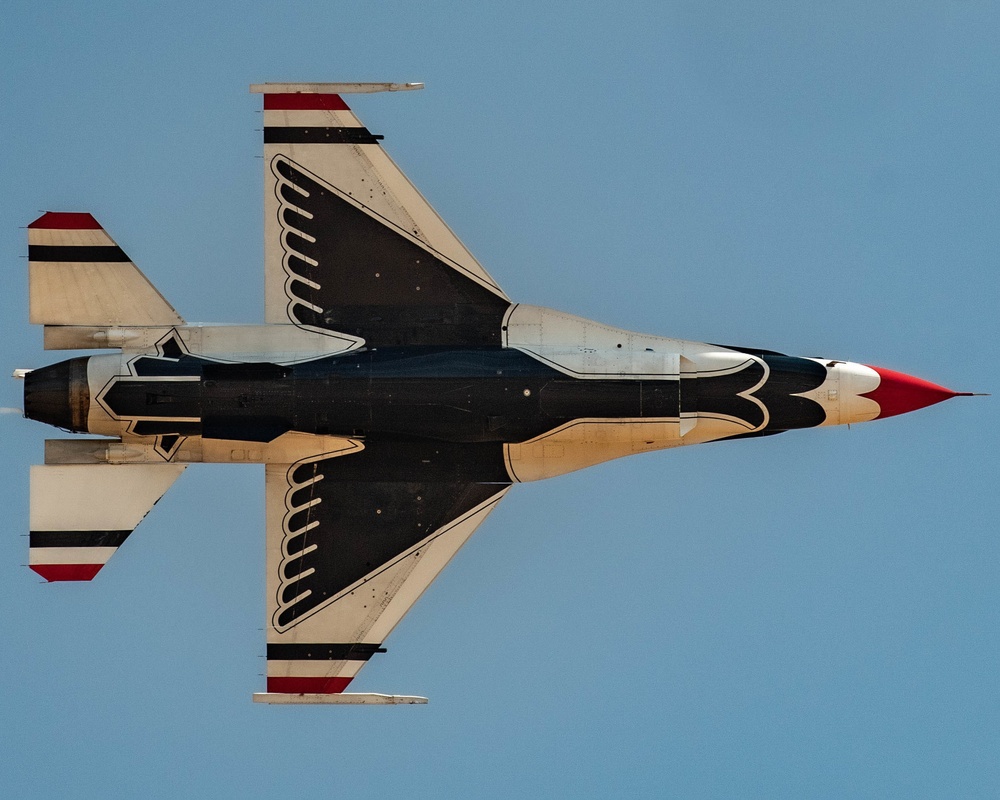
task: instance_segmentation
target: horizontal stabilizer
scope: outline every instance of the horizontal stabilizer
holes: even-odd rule
[[[29,567],[48,581],[91,580],[184,470],[183,464],[147,465],[72,464],[62,465],[32,466],[30,478],[30,544]]]
[[[427,698],[418,696],[390,695],[375,693],[306,694],[260,693],[254,693],[253,698],[254,703],[281,704],[318,704],[341,705],[400,705],[427,704]]]
[[[184,321],[93,217],[86,213],[47,212],[29,225],[29,296],[30,322],[38,324],[109,327],[130,326],[163,326],[182,325]]]

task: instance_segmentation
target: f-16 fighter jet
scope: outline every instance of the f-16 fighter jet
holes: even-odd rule
[[[352,680],[445,565],[515,483],[540,480],[627,455],[725,439],[773,435],[795,429],[869,421],[918,409],[960,394],[908,375],[855,363],[637,334],[549,309],[512,302],[413,186],[343,99],[349,93],[417,89],[421,84],[262,84],[250,88],[263,96],[266,325],[188,325],[89,213],[48,212],[29,225],[30,321],[44,326],[45,348],[110,350],[22,373],[25,416],[65,430],[101,438],[48,440],[44,465],[31,468],[29,567],[49,581],[92,580],[190,462],[264,463],[266,479],[267,690],[253,699],[273,703],[416,703],[422,697],[344,692]]]

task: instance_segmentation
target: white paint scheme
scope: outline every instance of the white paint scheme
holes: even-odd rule
[[[839,424],[847,424],[874,420],[882,412],[877,402],[861,395],[876,390],[882,379],[875,370],[868,366],[853,362],[840,362],[833,370],[839,377]]]
[[[126,356],[141,354],[156,354],[156,345],[172,332],[177,334],[185,350],[191,354],[221,361],[262,362],[286,364],[332,355],[339,355],[364,346],[364,340],[347,334],[328,332],[320,333],[287,323],[267,325],[192,324],[188,325],[139,327],[62,326],[45,326],[45,349],[121,349]]]
[[[445,262],[505,299],[502,290],[386,153],[379,144],[264,144],[265,320],[270,323],[287,323],[290,298],[285,288],[289,275],[285,268],[286,250],[282,243],[283,233],[278,215],[281,202],[276,192],[280,179],[272,169],[272,160],[280,154],[327,182],[332,189],[384,224],[414,240]],[[294,126],[363,127],[352,111],[267,110],[265,124],[269,127]],[[268,84],[250,89],[266,93],[342,93],[341,84]]]
[[[43,332],[45,350],[101,349],[112,348],[119,349],[127,347],[142,350],[152,349],[156,342],[171,329],[164,327],[135,327],[64,325],[44,325]]]
[[[118,549],[117,547],[29,547],[29,565],[57,565],[106,564]]]
[[[185,322],[132,262],[63,262],[29,261],[29,318],[31,323],[50,325],[172,325]],[[73,230],[28,228],[29,245],[70,246],[117,246],[103,229]]]
[[[185,469],[184,465],[162,464],[158,465],[86,465],[32,466],[30,472],[30,530],[35,531],[132,531]],[[86,564],[106,564],[118,547],[29,547],[29,565]]]
[[[704,343],[638,333],[548,308],[525,304],[516,304],[509,309],[503,321],[503,345],[520,350],[573,377],[585,379],[667,379],[687,375],[717,375],[740,370],[750,361],[757,361],[767,370],[764,362],[746,353]]]
[[[30,472],[30,530],[69,531],[92,530],[133,530],[136,526],[185,469],[185,465],[160,464],[156,465],[32,465]]]
[[[68,229],[62,228],[32,228],[28,227],[28,241],[30,246],[117,246],[117,244],[103,228]]]
[[[284,705],[318,704],[327,705],[402,705],[427,704],[427,698],[418,696],[392,695],[373,693],[302,694],[262,693],[253,693],[253,702],[260,703]]]
[[[507,313],[503,322],[503,340],[505,346],[518,349],[572,377],[602,379],[613,377],[641,379],[679,377],[679,357],[691,343],[680,340],[635,333],[548,308],[516,303]]]
[[[259,362],[290,364],[332,355],[340,355],[362,347],[365,340],[350,335],[330,332],[319,333],[289,324],[277,325],[200,325],[175,328],[189,354],[220,361]]]

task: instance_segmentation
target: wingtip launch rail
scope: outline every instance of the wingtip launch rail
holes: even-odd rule
[[[294,694],[274,693],[253,693],[253,702],[258,703],[277,705],[301,704],[314,705],[420,705],[429,703],[427,697],[400,695],[391,695],[376,693]]]
[[[275,94],[300,93],[323,94],[346,94],[390,92],[419,90],[424,88],[425,84],[417,82],[401,83],[377,82],[334,83],[277,83],[268,82],[261,84],[251,84],[250,93]]]

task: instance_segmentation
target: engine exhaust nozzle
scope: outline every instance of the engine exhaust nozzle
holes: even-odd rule
[[[52,425],[73,432],[88,432],[88,420],[90,404],[90,394],[87,370],[89,356],[72,359],[29,372],[24,376],[24,411],[25,417]]]

